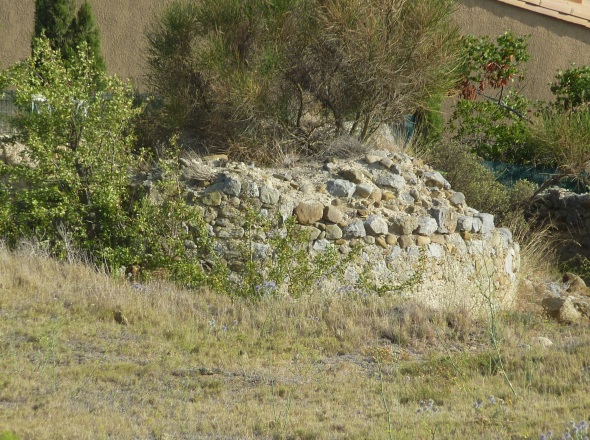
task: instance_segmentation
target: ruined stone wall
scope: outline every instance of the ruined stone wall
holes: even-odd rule
[[[269,219],[279,218],[273,228],[280,232],[283,222],[293,215],[299,227],[309,232],[309,252],[313,254],[334,246],[343,257],[359,246],[362,252],[349,264],[340,285],[317,286],[345,293],[347,286],[354,286],[361,276],[369,276],[376,286],[395,287],[416,276],[420,279],[400,294],[411,296],[435,307],[460,307],[468,311],[480,310],[491,303],[508,307],[514,298],[519,266],[519,245],[513,242],[509,229],[495,228],[493,216],[468,207],[464,195],[451,189],[450,185],[442,176],[420,161],[405,154],[374,150],[357,160],[331,160],[323,164],[309,163],[292,168],[262,169],[242,163],[228,162],[222,157],[182,159],[184,182],[188,189],[190,202],[198,206],[207,222],[208,233],[217,238],[217,248],[237,275],[245,265],[243,250],[244,240],[250,240],[255,256],[274,251],[268,244],[268,233],[261,229],[245,230],[246,210],[252,210]]]
[[[553,187],[538,196],[532,206],[531,213],[536,216],[542,221],[550,222],[557,231],[559,231],[562,239],[557,242],[559,260],[566,261],[578,255],[590,258],[590,194],[578,194],[562,188]]]

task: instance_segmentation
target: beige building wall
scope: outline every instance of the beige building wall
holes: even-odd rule
[[[548,83],[552,81],[557,70],[569,67],[572,62],[582,65],[590,64],[590,29],[582,26],[503,3],[497,0],[459,0],[456,18],[463,32],[472,34],[496,36],[509,29],[519,35],[531,34],[530,45],[531,59],[528,64],[528,79],[524,91],[531,98],[550,98]],[[172,0],[90,0],[101,33],[102,49],[110,73],[132,81],[136,87],[143,88],[145,39],[143,31],[157,13]],[[4,68],[11,64],[28,56],[30,49],[30,40],[33,30],[34,0],[0,0],[0,68]]]
[[[143,83],[144,68],[143,53],[145,46],[144,30],[154,17],[170,0],[89,0],[93,10],[101,35],[102,51],[106,61],[109,73],[131,81],[137,87],[141,88]],[[0,68],[4,69],[11,64],[27,57],[30,52],[30,42],[33,31],[34,13],[34,0],[0,0]],[[82,0],[77,0],[78,4],[82,4]]]
[[[523,91],[526,96],[532,99],[551,99],[552,95],[548,84],[552,82],[558,69],[567,69],[574,61],[578,66],[590,65],[590,29],[581,25],[567,22],[559,18],[555,18],[493,0],[459,0],[458,10],[456,16],[462,32],[480,36],[487,35],[495,37],[510,29],[517,35],[531,35],[529,42],[529,52],[532,58],[526,63],[527,73]]]

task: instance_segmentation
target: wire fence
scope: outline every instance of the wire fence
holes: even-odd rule
[[[14,103],[14,93],[10,91],[0,92],[0,136],[5,135],[10,135],[15,134],[16,130],[12,126],[10,122],[10,118],[16,115],[18,111],[17,107]]]

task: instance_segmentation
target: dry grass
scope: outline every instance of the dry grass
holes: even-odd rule
[[[392,439],[438,438],[536,439],[544,431],[563,432],[568,421],[590,418],[590,366],[587,353],[590,346],[590,333],[585,326],[559,326],[526,309],[501,317],[500,334],[505,368],[520,397],[514,399],[489,348],[485,323],[471,320],[460,311],[438,312],[392,298],[358,296],[343,298],[328,297],[319,292],[299,300],[265,300],[255,303],[202,291],[182,291],[167,285],[134,286],[99,275],[84,266],[70,266],[36,255],[1,251],[0,256],[0,431],[12,430],[22,439],[147,438],[211,438],[368,439],[389,438],[384,398],[391,416]],[[548,336],[555,344],[546,350],[533,343],[537,336]],[[477,410],[472,405],[480,398],[484,402]],[[496,405],[487,401],[489,395],[496,396]]]

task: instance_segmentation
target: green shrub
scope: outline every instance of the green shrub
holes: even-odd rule
[[[51,49],[48,39],[39,39],[35,41],[33,57],[12,67],[3,75],[10,86],[15,89],[15,103],[20,111],[14,122],[18,130],[16,140],[26,146],[17,165],[0,164],[0,174],[5,185],[0,188],[0,197],[3,207],[0,222],[0,234],[13,244],[23,237],[37,236],[53,253],[64,256],[68,243],[75,243],[80,249],[98,257],[126,239],[122,228],[127,224],[130,205],[127,189],[130,172],[137,160],[130,152],[134,138],[130,125],[138,110],[133,107],[129,88],[116,79],[108,77],[96,65],[83,46],[75,63],[67,63],[62,59],[59,51]]]
[[[382,0],[284,0],[270,3],[266,1],[206,0],[197,3],[174,1],[152,25],[148,33],[148,79],[153,92],[163,98],[161,126],[168,133],[179,130],[185,143],[228,150],[236,157],[272,160],[272,146],[282,140],[282,148],[288,148],[288,140],[299,146],[307,140],[307,147],[312,153],[316,145],[309,140],[311,133],[323,132],[323,139],[337,137],[345,132],[360,139],[366,139],[379,124],[397,121],[404,115],[427,105],[429,97],[447,90],[451,83],[457,55],[457,32],[449,19],[454,6],[450,0],[421,0],[410,2]]]
[[[90,56],[94,59],[95,68],[106,72],[106,65],[100,49],[100,37],[98,28],[95,22],[91,6],[87,0],[85,0],[79,9],[75,17],[72,21],[67,34],[68,40],[66,46],[62,49],[64,57],[70,61],[76,59],[79,48],[85,43]]]
[[[549,105],[540,113],[537,121],[532,130],[531,137],[539,163],[557,168],[558,172],[541,186],[540,190],[552,185],[558,184],[563,178],[571,178],[578,179],[583,183],[587,181],[587,174],[590,161],[590,105],[582,104],[571,110],[564,110]]]
[[[446,179],[450,182],[454,190],[464,193],[468,205],[481,211],[501,216],[509,210],[510,198],[509,189],[497,181],[493,172],[485,168],[478,157],[469,151],[469,147],[455,142],[448,142],[437,146],[435,151],[430,152],[428,159],[432,166],[443,171]]]
[[[556,98],[556,103],[564,109],[573,109],[580,105],[590,101],[590,66],[577,67],[573,66],[565,71],[559,70],[555,78],[555,82],[551,86],[551,90]]]
[[[459,84],[460,98],[455,107],[451,120],[450,127],[455,141],[468,145],[473,152],[487,160],[516,163],[535,163],[535,152],[530,140],[530,124],[528,112],[532,107],[532,103],[512,87],[515,78],[522,79],[524,75],[522,66],[529,58],[527,51],[527,37],[517,37],[508,32],[498,37],[494,43],[486,36],[482,37],[466,36],[463,41],[463,73]]]

